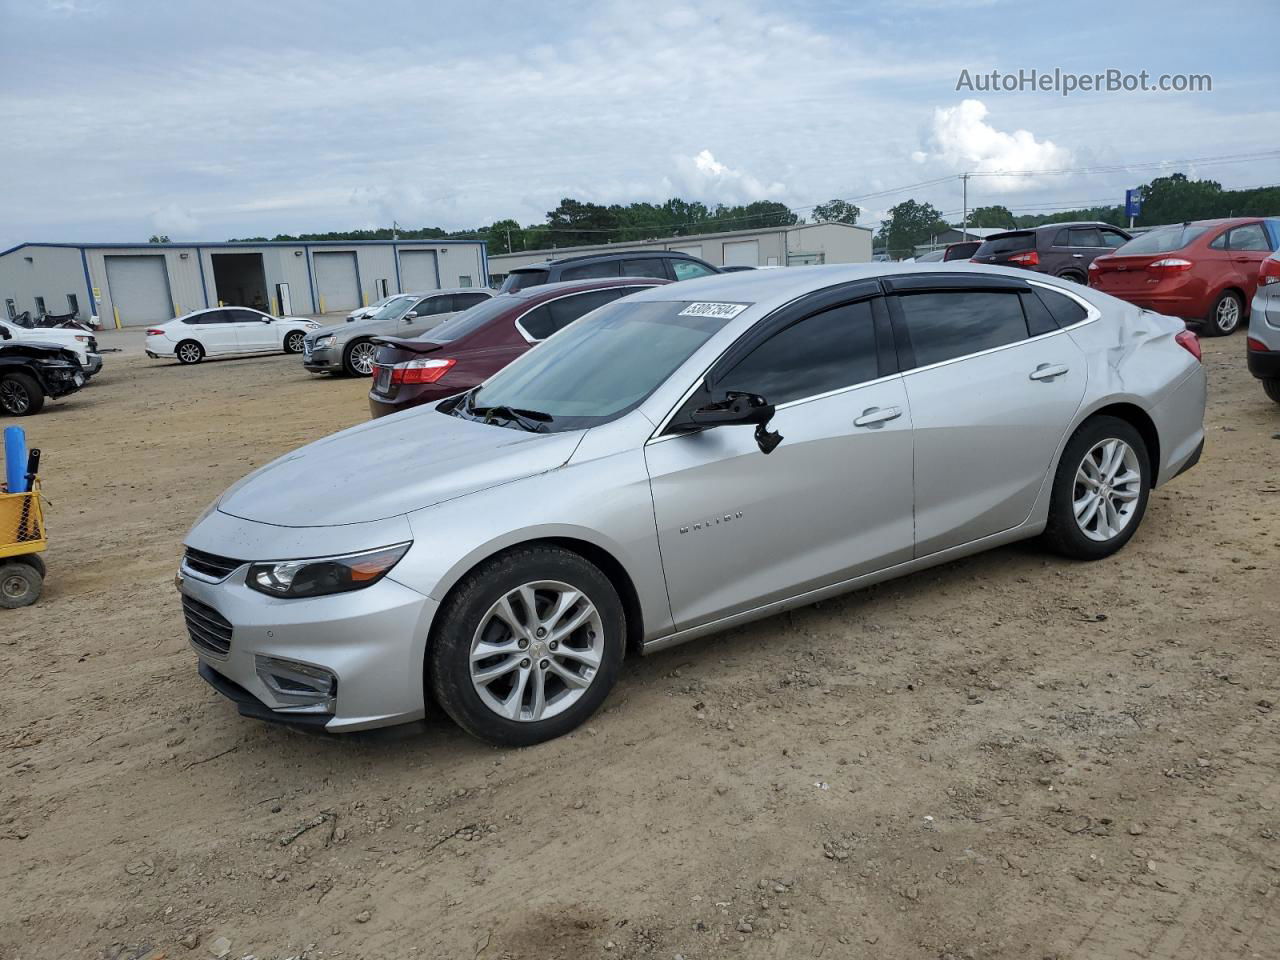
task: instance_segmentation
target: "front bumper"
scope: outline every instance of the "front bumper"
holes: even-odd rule
[[[1247,355],[1247,364],[1249,372],[1257,379],[1266,380],[1280,380],[1280,351],[1260,351],[1248,350]]]
[[[340,372],[342,368],[342,351],[339,347],[325,348],[316,348],[312,346],[310,350],[306,349],[309,343],[304,344],[303,363],[304,368],[311,372],[321,373],[328,372]]]
[[[218,612],[231,626],[230,649],[222,656],[192,641],[191,645],[199,657],[201,675],[240,706],[241,714],[339,732],[384,726],[419,719],[425,715],[424,660],[427,637],[438,603],[387,577],[364,590],[318,598],[288,600],[266,597],[245,585],[246,565],[219,583],[209,582],[183,566],[180,593]],[[323,702],[303,705],[281,694],[264,679],[269,661],[282,661],[328,671],[336,678],[336,694]]]
[[[97,374],[102,369],[103,361],[101,354],[95,353],[89,353],[85,364],[83,365],[86,376],[92,376]]]

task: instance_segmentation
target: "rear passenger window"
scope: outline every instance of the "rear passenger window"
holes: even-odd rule
[[[541,340],[551,335],[554,331],[553,323],[550,312],[549,305],[545,304],[522,316],[517,322],[527,336],[535,340]]]
[[[465,310],[490,298],[482,294],[455,294],[453,297],[453,307],[455,311]]]
[[[1034,337],[1055,331],[1059,328],[1057,322],[1042,301],[1033,292],[1024,292],[1019,295],[1026,318],[1029,334]]]
[[[698,262],[674,258],[671,262],[676,280],[680,281],[710,275],[714,272]]]
[[[986,291],[948,291],[898,296],[917,367],[940,362],[1024,340],[1029,334],[1018,294]]]
[[[615,260],[606,261],[564,268],[560,276],[561,281],[615,277],[619,276],[619,261]]]
[[[598,307],[617,299],[622,295],[622,290],[617,288],[598,290],[553,301],[548,304],[553,332],[561,329]]]
[[[770,403],[780,404],[873,380],[879,376],[876,346],[870,300],[821,312],[787,327],[758,346],[717,383],[718,389],[754,393],[764,396]]]
[[[668,276],[661,258],[654,257],[645,259],[623,260],[621,267],[622,276],[631,277],[654,277],[667,280]]]
[[[1036,288],[1034,294],[1044,305],[1053,317],[1058,327],[1064,328],[1080,322],[1086,319],[1088,315],[1087,310],[1076,301],[1069,296],[1042,288]]]

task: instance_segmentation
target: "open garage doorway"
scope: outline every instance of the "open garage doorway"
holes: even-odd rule
[[[222,305],[250,307],[266,312],[272,312],[272,304],[269,297],[262,254],[258,253],[211,253],[217,301]]]

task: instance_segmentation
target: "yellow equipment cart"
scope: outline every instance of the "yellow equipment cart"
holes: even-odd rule
[[[28,493],[10,494],[4,485],[0,483],[0,608],[14,608],[34,604],[40,595],[46,570],[41,554],[47,547],[46,533],[37,479]]]

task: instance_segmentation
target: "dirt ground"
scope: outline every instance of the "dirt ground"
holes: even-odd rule
[[[311,378],[288,356],[205,363],[190,369],[114,354],[98,382],[24,425],[43,452],[51,543],[47,589],[39,605],[0,616],[0,959],[23,958],[537,958],[1188,958],[1280,958],[1280,439],[1280,411],[1245,372],[1243,336],[1204,342],[1211,387],[1207,450],[1200,466],[1154,494],[1140,534],[1119,556],[1090,566],[1062,561],[1029,544],[1005,548],[630,663],[604,710],[576,735],[526,750],[494,750],[438,719],[396,731],[324,739],[246,720],[197,678],[172,581],[188,524],[223,487],[271,457],[366,417],[363,382]]]

